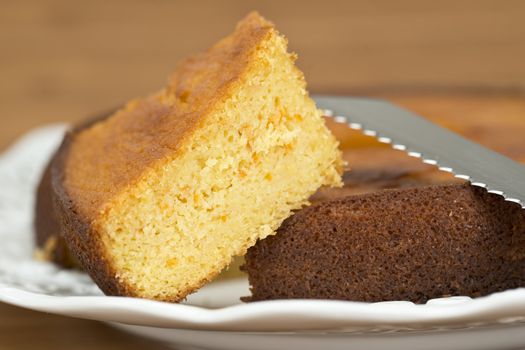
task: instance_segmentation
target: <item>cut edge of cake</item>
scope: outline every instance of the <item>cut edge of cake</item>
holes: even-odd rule
[[[133,296],[166,301],[178,301],[210,280],[229,264],[233,256],[241,255],[258,240],[272,234],[293,211],[307,204],[307,198],[323,185],[340,186],[342,165],[337,141],[326,127],[319,111],[308,95],[302,73],[294,65],[295,55],[287,53],[287,40],[275,30],[272,24],[252,12],[237,27],[236,31],[203,54],[192,57],[179,66],[166,89],[145,99],[134,101],[113,116],[79,133],[67,136],[53,165],[53,186],[67,244],[105,294]],[[105,156],[100,150],[128,156],[127,160],[117,158],[110,162],[96,158]],[[145,114],[152,120],[154,132],[150,134],[139,121]],[[162,136],[178,125],[182,130],[177,140]],[[151,138],[150,143],[136,144],[133,133]],[[207,83],[206,78],[222,79],[221,71],[226,69],[231,78]],[[137,159],[138,170],[132,168],[131,160]],[[128,173],[111,173],[115,170],[129,169]],[[231,68],[220,67],[224,62],[234,64]],[[206,91],[216,85],[217,91]],[[235,62],[236,58],[247,62]]]

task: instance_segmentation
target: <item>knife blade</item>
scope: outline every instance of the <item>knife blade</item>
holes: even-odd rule
[[[424,163],[435,165],[441,170],[453,173],[455,177],[470,181],[472,185],[485,188],[489,193],[494,193],[502,196],[508,201],[517,203],[525,209],[525,167],[509,158],[466,139],[423,118],[409,111],[382,100],[367,98],[329,96],[317,95],[313,97],[319,108],[323,109],[338,123],[347,124],[351,129],[361,130],[364,134],[375,137],[381,142],[390,144],[393,148],[407,152],[411,156],[421,158]]]

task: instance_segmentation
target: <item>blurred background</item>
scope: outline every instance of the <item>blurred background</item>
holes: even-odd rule
[[[452,0],[430,1],[421,0],[321,1],[261,1],[239,0],[216,1],[132,0],[94,1],[42,0],[2,0],[0,15],[0,149],[4,147],[23,132],[39,124],[58,121],[74,121],[119,105],[128,99],[154,91],[162,85],[179,60],[187,55],[204,49],[232,30],[236,22],[248,12],[255,9],[274,22],[289,39],[291,48],[299,54],[298,64],[304,70],[311,92],[370,94],[385,91],[401,91],[491,89],[519,90],[525,87],[525,0]]]
[[[276,24],[279,30],[289,38],[291,49],[299,54],[298,64],[305,73],[311,92],[377,96],[391,99],[424,115],[447,116],[442,123],[453,128],[455,119],[484,120],[474,128],[477,142],[483,143],[487,134],[486,144],[511,156],[515,145],[523,140],[523,132],[509,133],[509,127],[498,129],[497,121],[500,116],[507,116],[507,123],[525,123],[525,0],[439,0],[304,1],[196,0],[190,1],[156,0],[71,1],[61,0],[0,0],[0,151],[31,128],[51,122],[74,122],[120,105],[128,99],[154,91],[163,85],[179,60],[192,53],[203,50],[233,30],[235,23],[251,10],[256,10]],[[74,347],[78,349],[143,349],[152,344],[121,334],[97,323],[35,313],[0,304],[0,346],[16,349],[31,349],[38,342],[44,350]],[[496,134],[501,142],[489,144]]]

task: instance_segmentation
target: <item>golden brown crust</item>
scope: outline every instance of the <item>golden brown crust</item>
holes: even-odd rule
[[[67,245],[81,263],[83,267],[90,275],[97,285],[108,295],[119,295],[125,293],[126,287],[117,284],[114,278],[115,274],[106,260],[102,245],[96,238],[89,223],[92,221],[78,213],[71,199],[63,186],[65,165],[64,164],[70,151],[70,146],[75,137],[75,132],[68,132],[65,136],[63,141],[52,163],[51,176],[52,186],[54,193],[54,203],[55,213],[59,221],[62,236],[66,241]]]
[[[74,201],[76,210],[92,219],[99,215],[104,206],[122,190],[139,179],[145,170],[152,167],[167,155],[179,151],[188,136],[206,119],[209,110],[221,102],[240,81],[257,47],[273,29],[272,25],[253,12],[242,21],[234,35],[222,40],[205,53],[193,57],[181,63],[172,76],[169,86],[164,90],[152,96],[132,102],[105,121],[75,135],[65,166],[64,181],[68,193]]]

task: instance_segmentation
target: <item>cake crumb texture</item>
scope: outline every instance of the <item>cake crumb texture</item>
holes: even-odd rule
[[[73,135],[65,142],[63,155],[55,164],[54,185],[58,193],[58,207],[63,219],[67,243],[96,282],[107,294],[134,296],[167,301],[179,301],[211,279],[230,263],[233,256],[241,255],[258,240],[271,235],[292,212],[308,203],[307,199],[322,185],[339,186],[342,163],[338,143],[327,128],[319,111],[308,95],[303,75],[295,66],[295,55],[287,52],[287,41],[271,24],[256,13],[251,13],[239,23],[234,33],[219,42],[206,52],[189,58],[180,64],[164,89],[148,97],[132,101],[111,117]]]

